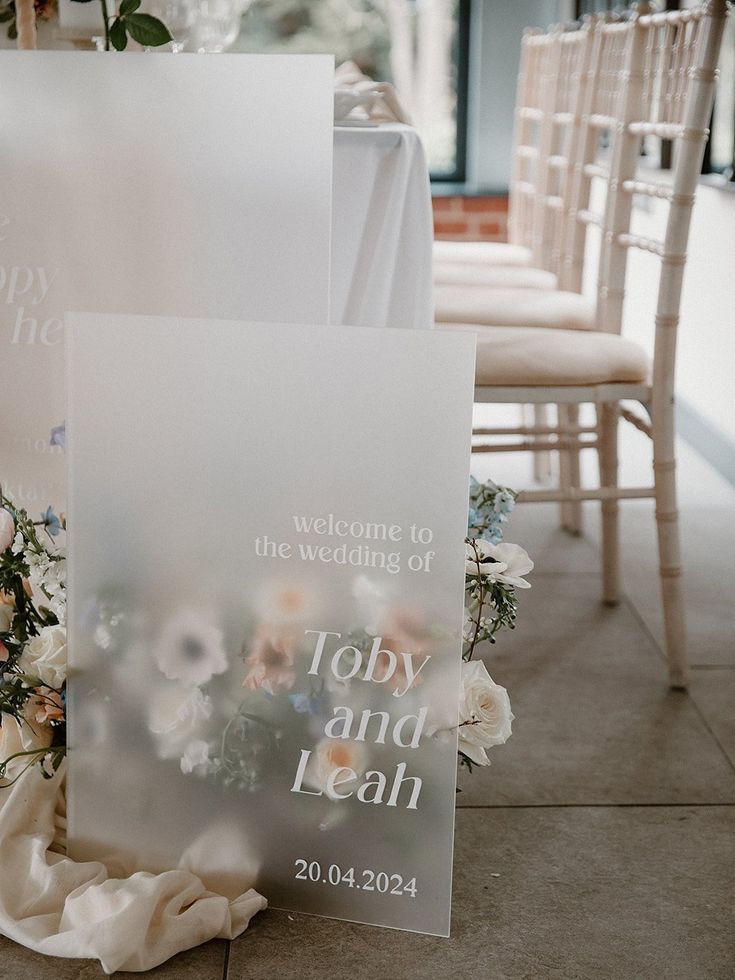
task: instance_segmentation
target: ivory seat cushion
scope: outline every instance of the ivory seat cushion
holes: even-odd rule
[[[470,263],[483,265],[490,264],[520,266],[532,264],[532,255],[531,250],[522,246],[501,242],[478,242],[434,241],[434,261],[449,262]]]
[[[449,284],[511,288],[556,290],[557,286],[557,278],[552,272],[528,266],[505,266],[493,264],[465,263],[435,260],[433,266],[433,277],[436,284]]]
[[[576,293],[541,289],[499,288],[435,283],[435,320],[440,323],[451,322],[509,326],[513,325],[582,331],[594,330],[595,325],[595,306],[589,299]]]
[[[438,324],[439,329],[472,330],[477,333],[476,385],[542,387],[588,385],[611,383],[649,383],[651,368],[649,357],[641,347],[617,335],[598,332],[584,333],[528,327],[486,327],[469,324]]]

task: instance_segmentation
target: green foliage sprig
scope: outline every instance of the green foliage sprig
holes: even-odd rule
[[[105,50],[110,50],[111,45],[118,51],[123,51],[127,46],[129,37],[145,47],[155,47],[163,45],[173,40],[171,33],[161,20],[149,14],[139,12],[142,0],[122,0],[117,15],[110,15],[106,0],[100,0],[105,36]],[[84,3],[93,2],[93,0],[74,0],[74,2]]]
[[[465,585],[465,606],[467,619],[464,637],[463,660],[471,660],[478,644],[484,642],[495,643],[496,634],[503,629],[514,629],[517,615],[517,602],[516,593],[513,587],[484,576],[476,576],[467,575]],[[468,538],[467,543],[477,562],[481,560],[475,538]]]
[[[121,0],[117,14],[110,14],[107,0],[99,0],[105,40],[105,50],[112,48],[118,51],[124,51],[130,38],[145,47],[157,47],[171,42],[173,38],[169,30],[161,20],[150,14],[139,11],[142,0]],[[7,24],[7,37],[12,40],[17,39],[16,9],[14,0],[0,0],[0,24]],[[34,5],[37,21],[50,20],[57,14],[57,0],[35,0]],[[73,0],[79,3],[90,3],[96,0]]]

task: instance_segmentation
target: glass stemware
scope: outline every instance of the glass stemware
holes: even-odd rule
[[[187,49],[201,53],[215,53],[227,50],[236,40],[240,31],[242,15],[250,5],[251,0],[201,0],[196,5],[196,14]]]
[[[172,42],[160,48],[149,48],[145,49],[152,51],[158,50],[178,53],[186,49],[198,15],[198,8],[202,5],[194,0],[146,0],[145,11],[159,18],[168,28],[173,38]]]

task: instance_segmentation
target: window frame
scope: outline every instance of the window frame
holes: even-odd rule
[[[710,136],[705,145],[701,173],[706,176],[715,175],[722,175],[728,182],[735,183],[735,137],[733,138],[732,155],[730,163],[722,168],[713,168],[711,160],[712,132],[714,117],[714,106],[710,122]],[[575,15],[578,20],[585,14],[616,11],[620,13],[626,13],[626,7],[615,0],[575,0]],[[662,141],[661,152],[660,168],[666,170],[671,168],[671,145],[669,141]],[[678,10],[681,6],[679,0],[665,0],[665,10]],[[735,16],[735,11],[730,15]]]
[[[457,73],[456,77],[457,87],[455,165],[451,171],[431,171],[430,176],[431,184],[461,184],[466,181],[467,165],[469,76],[470,48],[471,0],[458,0],[457,14],[456,57]]]

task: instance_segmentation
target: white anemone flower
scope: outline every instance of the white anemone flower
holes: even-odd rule
[[[466,575],[476,578],[488,577],[492,574],[493,578],[500,572],[506,571],[507,565],[495,558],[492,553],[493,545],[479,537],[466,545]]]
[[[227,671],[228,663],[223,644],[223,633],[208,620],[190,611],[185,611],[172,618],[166,623],[154,651],[155,662],[164,676],[171,680],[178,680],[186,685],[197,686],[207,683],[213,676]]]
[[[534,563],[524,549],[518,545],[510,543],[492,544],[482,539],[478,539],[467,545],[466,566],[467,574],[477,577],[485,577],[517,588],[526,589],[532,586],[522,577],[534,569]]]
[[[533,570],[534,564],[525,550],[521,546],[511,543],[500,543],[495,545],[489,545],[492,555],[496,560],[505,565],[504,569],[494,573],[494,577],[498,581],[517,588],[527,589],[532,587],[523,577]]]

